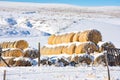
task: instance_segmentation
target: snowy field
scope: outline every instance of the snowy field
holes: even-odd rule
[[[50,34],[61,34],[69,32],[74,32],[81,31],[89,29],[96,29],[100,31],[102,35],[103,39],[103,41],[111,41],[118,48],[120,48],[120,36],[119,38],[120,30],[120,8],[119,6],[115,6],[93,7],[82,7],[63,4],[48,4],[22,3],[4,2],[0,1],[0,42],[9,41],[13,41],[23,39],[29,42],[29,47],[36,48],[38,48],[38,42],[40,42],[42,46],[46,44],[47,44],[47,38],[48,38]],[[69,66],[65,67],[43,66],[39,67],[37,66],[33,66],[31,67],[13,67],[9,68],[5,67],[0,67],[0,80],[3,80],[3,73],[5,69],[6,71],[6,80],[108,80],[107,75],[107,68],[102,66],[96,67],[89,67],[85,66],[85,67],[81,66],[77,67],[73,67]],[[120,67],[110,67],[110,70],[111,80],[120,80],[120,75],[119,77],[120,71]]]
[[[108,80],[107,75],[107,71],[106,67],[86,67],[88,66],[84,67],[56,67],[50,66],[52,67],[46,66],[42,67],[44,66],[40,67],[21,67],[7,68],[1,67],[0,70],[0,80],[3,80],[3,74],[5,69],[6,71],[6,80],[19,80],[17,79],[22,80]],[[119,73],[120,75],[120,68],[118,67],[110,67],[111,79],[112,80],[120,80]]]

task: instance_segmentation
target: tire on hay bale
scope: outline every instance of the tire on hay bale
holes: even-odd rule
[[[14,47],[14,48],[18,48],[23,49],[28,48],[28,44],[27,41],[23,40],[19,40],[15,42]]]
[[[104,51],[104,47],[113,48],[115,48],[115,46],[112,42],[108,41],[110,42],[99,42],[98,44],[99,48],[99,52],[100,52]]]
[[[25,49],[24,52],[23,57],[25,57],[29,58],[34,59],[38,57],[38,50],[34,49]]]
[[[76,46],[77,45],[73,44],[69,46],[68,45],[68,49],[67,53],[71,55],[71,54],[75,53],[75,50]]]
[[[73,37],[73,42],[78,42],[79,40],[80,32],[76,33]]]
[[[88,42],[84,43],[79,44],[81,45],[76,46],[75,53],[80,54],[80,53],[84,53],[90,48],[91,49],[90,53],[93,53],[94,51],[98,51],[98,47],[92,42]]]
[[[56,36],[54,33],[53,35],[51,35],[48,39],[48,44],[53,44],[53,41]]]
[[[95,43],[96,44],[100,41],[102,41],[102,37],[101,33],[97,30],[95,29],[91,29],[93,30],[87,30],[80,33],[79,40],[80,42],[84,42],[91,41]]]

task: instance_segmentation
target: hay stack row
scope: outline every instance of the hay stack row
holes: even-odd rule
[[[23,40],[17,40],[19,41],[9,42],[4,42],[0,43],[0,45],[3,49],[6,48],[18,48],[23,49],[28,48],[29,45],[28,45],[27,41]]]
[[[65,34],[61,35],[51,35],[48,39],[48,44],[52,45],[57,44],[67,43],[74,42],[86,42],[90,41],[95,43],[96,44],[100,41],[102,41],[102,37],[101,33],[97,30],[95,29],[91,29],[93,30],[86,30],[82,32],[74,33]]]
[[[81,42],[83,43],[78,42],[77,43],[73,43],[70,45],[64,45],[60,46],[62,45],[57,45],[53,47],[53,45],[49,46],[45,46],[40,49],[42,50],[40,50],[42,55],[57,55],[65,53],[70,55],[75,53],[78,54],[85,53],[88,49],[89,48],[92,50],[90,51],[91,53],[96,52],[102,52],[103,51],[103,47],[106,47],[115,48],[114,44],[110,42],[100,42],[96,45],[95,43],[91,42]]]
[[[79,44],[73,44],[66,46],[68,45],[64,46],[57,46],[53,48],[54,47],[47,47],[45,46],[40,49],[42,50],[40,50],[42,55],[57,55],[65,53],[70,55],[75,53],[80,54],[81,53],[85,53],[88,48],[91,48],[92,52],[91,50],[91,54],[93,51],[97,51],[98,49],[98,47],[92,42],[84,42],[86,43],[82,43],[78,45]]]

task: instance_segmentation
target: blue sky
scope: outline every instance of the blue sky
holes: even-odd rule
[[[70,4],[82,6],[120,6],[120,0],[0,0],[1,1],[9,1],[22,2],[36,2],[39,3],[37,2],[42,3],[61,3]]]

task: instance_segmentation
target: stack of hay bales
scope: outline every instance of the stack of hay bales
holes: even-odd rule
[[[13,59],[21,57],[24,57],[24,51],[23,50],[27,48],[29,47],[27,46],[29,46],[27,41],[23,40],[17,40],[19,41],[9,42],[4,42],[0,43],[0,46],[3,50],[3,54],[2,52],[1,56],[6,59],[5,60],[9,65],[13,66],[14,63],[15,65],[15,61]],[[1,59],[0,64],[2,66],[6,66],[6,65]],[[6,52],[6,50],[7,50],[7,51]],[[25,62],[24,61],[24,63],[25,63]]]

